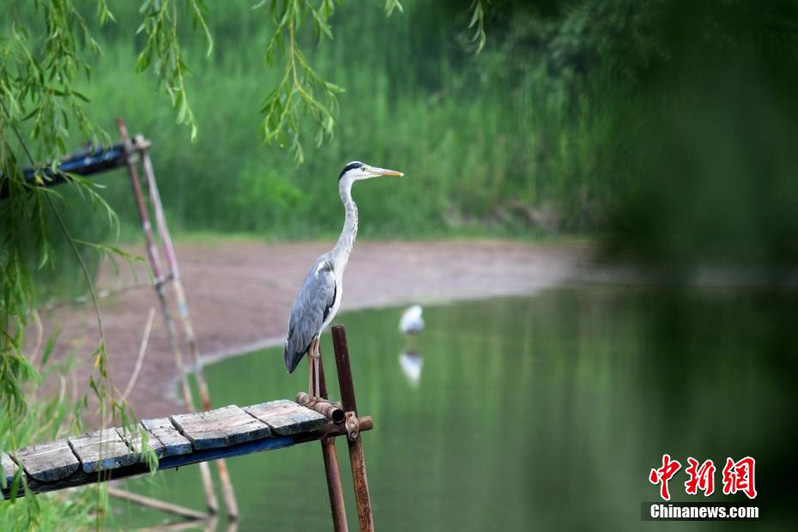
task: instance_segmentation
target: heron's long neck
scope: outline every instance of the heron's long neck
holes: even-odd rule
[[[358,212],[357,207],[352,197],[351,192],[353,180],[344,180],[339,185],[339,191],[340,197],[345,209],[345,220],[343,228],[338,240],[332,251],[333,266],[339,275],[343,274],[343,270],[346,266],[355,241],[358,227]]]

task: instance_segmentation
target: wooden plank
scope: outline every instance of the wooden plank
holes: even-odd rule
[[[2,453],[0,456],[0,464],[2,468],[3,479],[0,483],[0,488],[7,490],[10,489],[13,479],[18,469],[17,465],[8,454]],[[0,491],[0,500],[5,499],[5,494]]]
[[[0,465],[2,466],[2,470],[4,478],[4,482],[2,485],[7,488],[10,484],[18,468],[17,464],[13,461],[9,455],[3,453],[0,457]]]
[[[80,468],[80,463],[66,440],[58,440],[58,441],[31,446],[13,453],[13,457],[18,464],[22,466],[25,472],[31,477],[42,482],[52,482],[66,478],[76,472]]]
[[[191,413],[171,416],[172,421],[182,434],[190,440],[196,450],[218,448],[270,437],[271,432],[268,426],[247,414],[244,410],[234,405],[205,412]]]
[[[81,436],[69,439],[69,443],[73,450],[80,460],[83,471],[88,474],[100,471],[105,471],[134,464],[140,461],[139,454],[131,451],[114,428],[104,429],[105,430],[88,433]]]
[[[175,424],[168,418],[143,421],[142,425],[164,446],[164,456],[159,460],[158,469],[163,470],[254,453],[279,449],[320,439],[324,436],[344,436],[342,427],[330,423],[324,416],[290,401],[284,400],[247,407],[251,414],[238,407],[230,407],[198,415],[202,419],[208,418],[205,425],[197,424],[199,428],[214,427],[214,416],[224,420],[237,420],[230,431],[224,434],[228,442],[226,446],[195,450],[190,441],[179,433]],[[12,460],[27,473],[28,486],[32,493],[43,493],[57,490],[146,474],[150,472],[149,466],[141,460],[134,448],[121,457],[132,463],[107,470],[104,474],[84,472],[79,459],[69,441],[61,440],[9,453]],[[97,442],[113,439],[118,450],[126,446],[119,429],[107,429],[112,437],[95,434]],[[279,435],[269,428],[270,423],[287,435]],[[365,427],[361,421],[361,431],[371,429],[370,422]],[[89,435],[85,435],[72,441],[78,443]],[[242,438],[260,438],[242,442]],[[259,414],[267,422],[256,419]],[[25,493],[21,492],[16,495],[24,497]],[[106,466],[101,461],[97,467]]]
[[[126,430],[122,427],[116,428],[116,430],[119,435],[133,452],[141,454],[144,444],[143,440],[145,433],[147,438],[146,449],[153,451],[159,459],[164,455],[165,446],[157,437],[150,433],[141,425],[137,425]]]
[[[142,424],[149,433],[163,445],[162,457],[176,456],[191,453],[193,449],[190,441],[179,433],[169,418],[160,418],[152,420],[143,420]]]
[[[243,443],[232,446],[201,450],[185,455],[165,458],[159,462],[159,470],[168,470],[202,462],[247,455],[259,452],[276,450],[292,446],[298,443],[291,437],[273,436],[272,437]]]
[[[292,401],[286,400],[277,400],[243,408],[248,413],[271,427],[272,431],[276,434],[286,436],[309,432],[319,429],[327,423],[327,419],[322,414],[301,406]]]

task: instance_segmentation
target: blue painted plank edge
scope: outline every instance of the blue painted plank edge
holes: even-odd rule
[[[234,446],[221,448],[198,450],[190,454],[166,457],[159,460],[158,470],[162,470],[180,467],[197,463],[220,459],[245,455],[259,452],[279,449],[291,446],[296,443],[293,437],[274,437],[238,444]]]

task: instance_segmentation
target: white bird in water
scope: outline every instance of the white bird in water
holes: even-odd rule
[[[345,209],[345,222],[338,240],[333,249],[317,258],[306,277],[293,304],[290,315],[288,336],[284,346],[284,360],[289,373],[293,372],[305,354],[309,352],[310,371],[309,380],[310,396],[319,397],[319,336],[333,320],[340,306],[343,292],[343,275],[355,241],[358,225],[358,209],[352,198],[351,191],[354,182],[376,177],[391,176],[402,177],[402,172],[375,167],[358,161],[354,161],[347,164],[339,175],[338,182],[339,194]]]
[[[403,334],[418,334],[422,332],[424,328],[424,321],[422,317],[423,310],[420,305],[414,305],[405,310],[400,320],[399,329]]]

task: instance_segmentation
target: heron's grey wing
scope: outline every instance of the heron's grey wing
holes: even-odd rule
[[[284,348],[284,356],[286,367],[290,373],[294,371],[302,358],[307,352],[314,337],[318,335],[324,322],[334,303],[337,288],[331,265],[328,261],[320,259],[307,275],[295,300],[290,315],[288,336]]]

